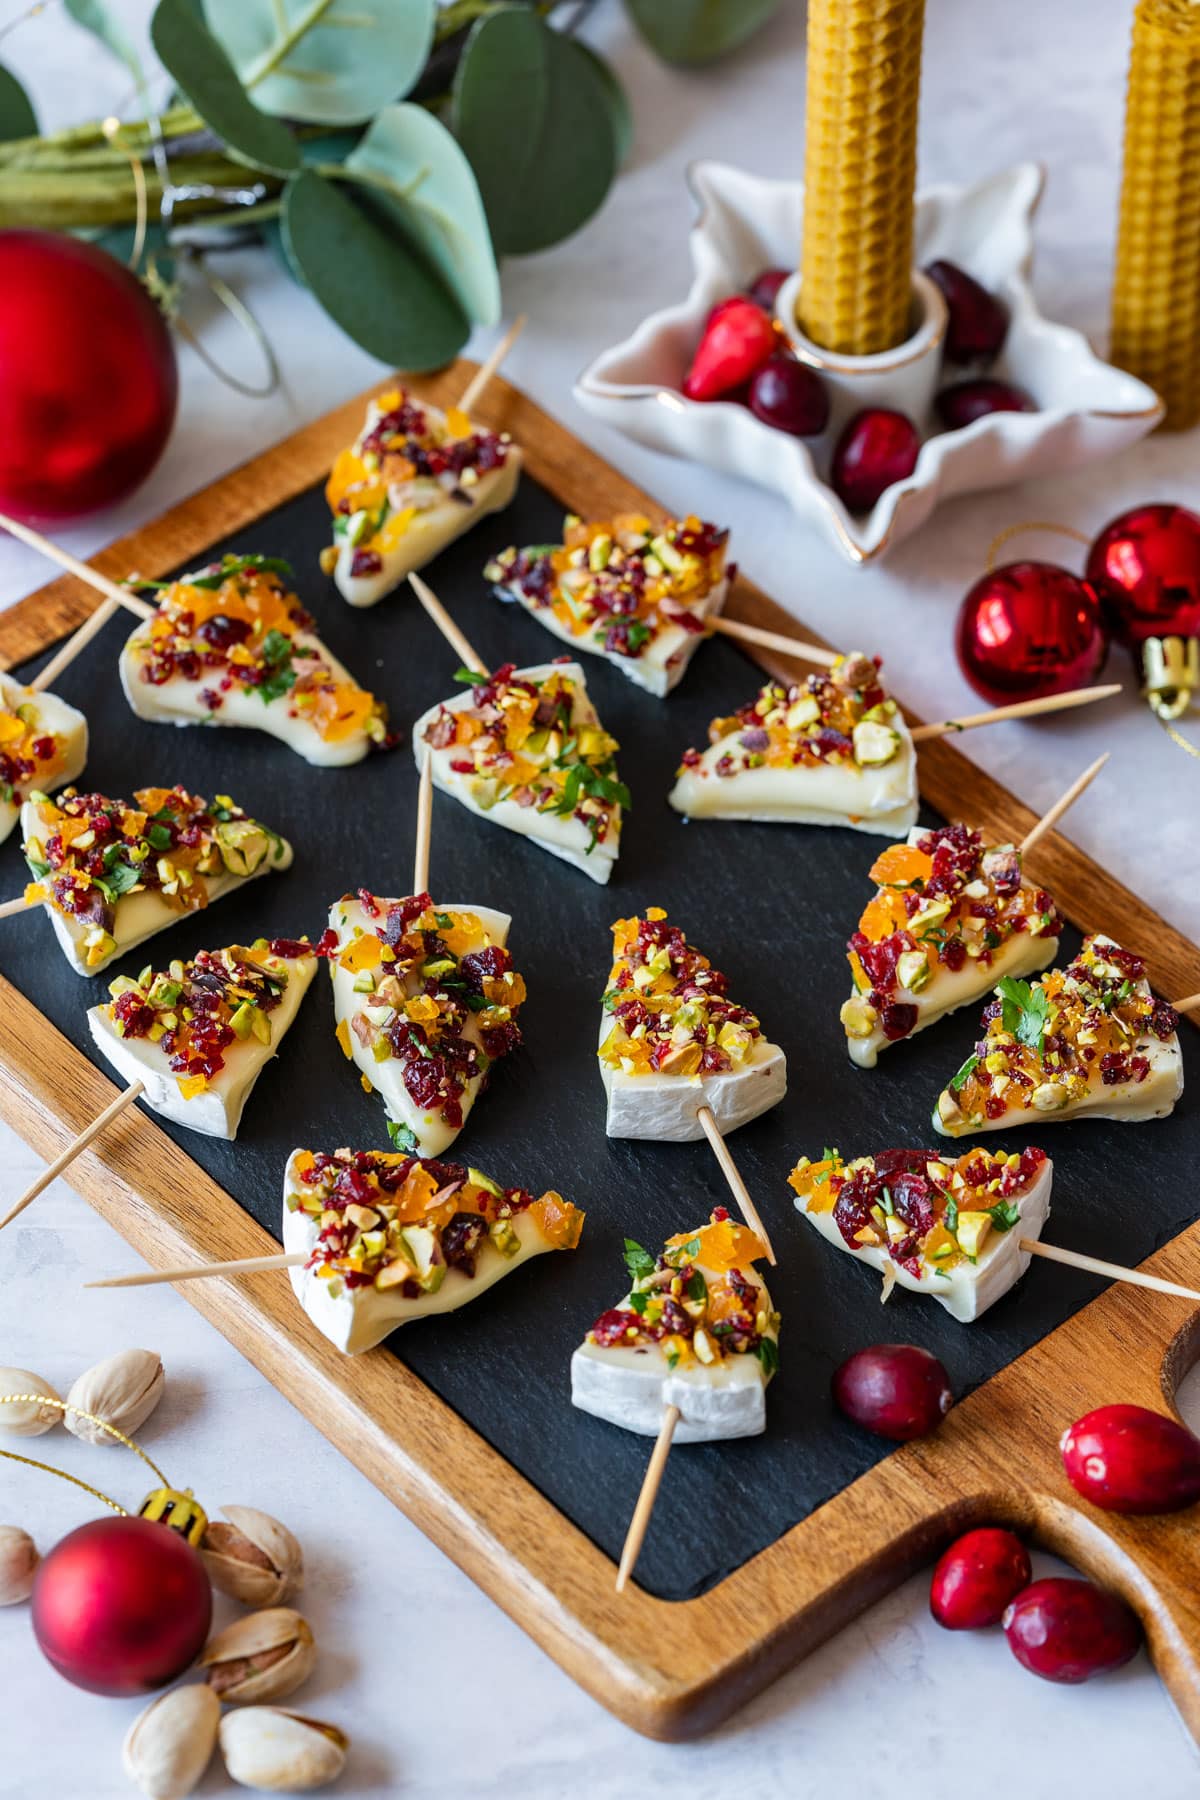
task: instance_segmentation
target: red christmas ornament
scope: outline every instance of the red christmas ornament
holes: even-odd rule
[[[144,480],[164,449],[175,415],[179,382],[171,336],[161,312],[129,270],[102,249],[65,235],[31,230],[0,231],[0,509],[27,523],[74,519],[124,498]]]
[[[1098,536],[1088,554],[1087,573],[1102,602],[1114,635],[1139,658],[1146,691],[1156,711],[1169,720],[1186,710],[1193,690],[1200,688],[1200,516],[1179,505],[1161,503],[1139,506],[1117,517]]]
[[[76,1529],[50,1551],[39,1566],[32,1595],[32,1624],[39,1646],[58,1672],[75,1685],[106,1696],[141,1695],[168,1684],[190,1665],[204,1645],[211,1625],[212,1591],[200,1554],[175,1529],[147,1518],[124,1516],[97,1520]]]
[[[1023,561],[1004,565],[984,575],[966,594],[957,621],[956,650],[962,673],[976,692],[993,705],[1064,693],[1091,684],[1101,672],[1109,649],[1109,633],[1093,586],[1062,568],[1045,562]]]

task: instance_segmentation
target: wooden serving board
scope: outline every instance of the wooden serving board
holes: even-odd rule
[[[1191,1575],[1194,1519],[1124,1519],[1087,1509],[1064,1480],[1055,1443],[1064,1424],[1109,1398],[1170,1407],[1177,1382],[1200,1351],[1200,1322],[1186,1303],[1113,1287],[1016,1353],[996,1340],[995,1369],[965,1396],[932,1439],[882,1454],[777,1536],[686,1599],[666,1566],[618,1599],[611,1555],[549,1496],[554,1481],[528,1457],[525,1474],[405,1361],[408,1341],[348,1360],[309,1325],[282,1276],[184,1283],[183,1294],[582,1685],[632,1727],[660,1738],[689,1737],[711,1727],[973,1523],[1009,1523],[1123,1594],[1142,1616],[1157,1666],[1192,1732],[1200,1738],[1200,1604]],[[71,1168],[70,1181],[152,1265],[269,1253],[277,1241],[203,1164],[148,1115],[131,1109]],[[355,399],[95,558],[107,574],[161,576],[307,493],[359,427],[364,401]],[[114,1084],[21,992],[22,970],[7,963],[14,980],[0,980],[0,1112],[48,1161],[114,1097]],[[1060,835],[1039,844],[1034,868],[1075,927],[1106,930],[1147,955],[1156,989],[1169,995],[1200,989],[1200,951]],[[480,412],[524,445],[530,477],[562,504],[595,516],[654,505],[518,391],[496,380]],[[937,811],[1011,840],[1031,826],[1033,814],[944,740],[921,749],[922,798]],[[97,596],[64,578],[0,616],[0,664],[12,667],[40,654],[91,611]],[[802,1222],[780,1243],[784,1256],[810,1257],[815,1278],[859,1305],[867,1341],[882,1334],[873,1290],[848,1258],[833,1257]],[[610,1542],[619,1540],[647,1446],[613,1432],[611,1443]],[[1200,1224],[1175,1222],[1145,1266],[1185,1284],[1200,1277]],[[726,608],[732,618],[814,637],[743,579]],[[572,1319],[575,1336],[622,1291],[619,1262],[591,1267],[592,1312]],[[665,1168],[683,1146],[614,1158],[614,1180]],[[203,792],[203,759],[218,734],[185,734],[174,754]],[[572,902],[586,882],[528,851],[529,882],[559,883]],[[411,386],[442,406],[462,391],[470,364]],[[920,1337],[931,1308],[888,1313],[887,1335]],[[730,827],[690,828],[686,855],[699,861]],[[732,1463],[736,1506],[754,1505],[753,1462]],[[613,890],[609,918],[655,897]],[[1153,1178],[1155,1138],[1134,1136],[1145,1172]],[[787,1173],[777,1137],[768,1136],[777,1187]],[[425,677],[425,704],[448,686],[444,673]],[[695,924],[694,937],[714,953],[712,921]],[[558,1258],[535,1265],[549,1296]],[[607,945],[589,946],[600,990]],[[795,1307],[783,1318],[785,1371],[789,1328],[803,1325]],[[1177,1170],[1184,1138],[1162,1137]],[[870,839],[853,839],[859,865],[870,861]],[[504,1077],[479,1110],[501,1108]],[[851,1345],[831,1342],[823,1350],[836,1363]],[[533,642],[547,655],[545,634],[526,621]],[[779,658],[761,657],[775,673],[795,673]],[[845,1068],[838,1081],[872,1081]],[[883,1143],[843,1145],[856,1155]],[[597,1205],[587,1232],[603,1229]]]

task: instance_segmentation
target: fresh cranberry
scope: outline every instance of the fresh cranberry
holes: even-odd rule
[[[962,429],[983,417],[999,412],[1016,412],[1031,413],[1038,410],[1036,404],[1027,392],[1014,384],[996,379],[980,378],[957,383],[940,391],[935,397],[935,407],[944,426],[949,430]]]
[[[1004,343],[1009,323],[1009,309],[961,267],[942,258],[928,265],[925,272],[942,293],[948,307],[949,317],[946,338],[946,355],[951,361],[962,364],[990,360],[998,354]]]
[[[930,1610],[937,1623],[950,1630],[975,1629],[998,1624],[1011,1601],[1032,1581],[1031,1559],[1025,1547],[1013,1533],[997,1528],[981,1528],[966,1533],[951,1544],[936,1564],[931,1582]]]
[[[720,303],[710,316],[683,385],[683,391],[691,400],[706,401],[720,398],[747,383],[777,347],[778,339],[769,314],[748,299],[736,297]]]
[[[748,297],[759,306],[769,313],[774,311],[780,289],[790,278],[792,271],[787,269],[771,268],[761,271],[748,290]]]
[[[954,1402],[946,1370],[936,1357],[920,1347],[901,1344],[881,1344],[856,1352],[839,1367],[832,1380],[833,1397],[840,1410],[862,1427],[894,1441],[906,1441],[932,1433]]]
[[[1076,1685],[1129,1662],[1141,1646],[1142,1630],[1134,1613],[1122,1600],[1087,1581],[1075,1578],[1046,1578],[1028,1586],[1010,1603],[1001,1620],[1010,1649],[1024,1668],[1046,1680]]]
[[[750,382],[748,405],[755,416],[775,428],[799,437],[815,436],[824,430],[829,417],[829,397],[821,378],[812,370],[788,354],[778,352],[769,357]]]
[[[842,431],[833,454],[831,480],[836,493],[852,513],[867,513],[887,489],[911,475],[916,465],[920,448],[919,435],[913,422],[900,412],[882,408],[867,408],[851,418]]]
[[[1200,1501],[1200,1440],[1177,1421],[1142,1406],[1112,1403],[1089,1412],[1069,1427],[1059,1442],[1066,1474],[1077,1491],[1101,1509],[1124,1513],[1150,1514],[1176,1511]]]

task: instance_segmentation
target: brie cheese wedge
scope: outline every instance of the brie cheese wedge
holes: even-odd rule
[[[446,413],[395,388],[370,401],[363,430],[352,447],[338,455],[325,492],[333,517],[333,544],[322,554],[322,565],[348,603],[359,608],[374,605],[464,534],[480,517],[508,506],[516,490],[523,458],[508,434],[475,427],[457,407]]]
[[[668,801],[687,817],[847,826],[874,835],[903,838],[916,823],[918,807],[915,747],[902,713],[880,684],[877,664],[859,652],[844,656],[833,667],[790,686],[771,681],[737,714],[711,722],[708,749],[686,751]]]
[[[607,883],[618,853],[623,803],[630,804],[614,763],[618,744],[604,730],[588,696],[583,671],[577,663],[540,665],[516,671],[510,664],[421,716],[412,729],[414,754],[419,772],[427,757],[432,761],[434,784],[473,812],[530,839],[598,882]]]
[[[553,1250],[575,1249],[585,1216],[553,1190],[537,1198],[523,1188],[504,1188],[474,1168],[400,1155],[342,1150],[329,1155],[296,1149],[288,1160],[284,1184],[283,1243],[286,1251],[307,1253],[309,1261],[289,1271],[294,1294],[315,1326],[340,1349],[352,1355],[375,1346],[397,1328],[418,1318],[453,1311],[473,1300],[531,1258]]]
[[[275,1055],[317,970],[317,957],[305,941],[264,940],[250,947],[234,946],[173,963],[164,971],[144,970],[136,980],[121,976],[110,985],[110,1002],[88,1009],[88,1024],[98,1049],[128,1082],[142,1081],[144,1103],[162,1116],[206,1135],[229,1139],[236,1137],[244,1106],[264,1065]],[[233,1042],[221,1044],[226,1029],[233,1032]]]
[[[0,672],[0,844],[4,841],[18,824],[24,802],[32,792],[47,793],[74,780],[84,769],[88,751],[88,729],[85,715],[50,692],[39,692]]]
[[[418,1155],[439,1157],[454,1142],[478,1096],[492,1063],[518,1046],[522,1038],[515,1018],[527,992],[506,948],[511,916],[486,907],[434,902],[425,894],[398,900],[347,895],[330,909],[329,924],[338,944],[330,959],[338,1042],[385,1104],[395,1146]]]

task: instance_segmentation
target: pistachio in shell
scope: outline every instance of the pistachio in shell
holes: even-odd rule
[[[311,1674],[316,1658],[315,1640],[308,1622],[292,1608],[280,1607],[255,1612],[236,1620],[212,1638],[198,1661],[208,1685],[223,1703],[260,1703],[284,1698],[294,1692]]]
[[[179,1800],[191,1793],[205,1773],[216,1745],[221,1705],[209,1687],[195,1683],[172,1690],[153,1701],[132,1723],[123,1745],[123,1763],[126,1773],[150,1800]]]
[[[159,1353],[141,1349],[130,1349],[110,1356],[79,1376],[69,1391],[67,1404],[78,1411],[67,1413],[65,1422],[69,1431],[85,1442],[103,1446],[119,1446],[119,1440],[80,1413],[90,1414],[106,1421],[127,1436],[136,1432],[158,1405],[164,1391],[165,1377]]]
[[[0,1405],[0,1432],[29,1437],[41,1435],[57,1425],[63,1416],[59,1408],[39,1404],[35,1401],[11,1402]],[[0,1394],[26,1394],[60,1399],[55,1388],[41,1377],[28,1370],[14,1367],[0,1367]]]
[[[302,1586],[304,1569],[302,1549],[293,1534],[279,1521],[254,1507],[222,1506],[223,1520],[209,1521],[200,1549],[211,1580],[215,1588],[247,1605],[271,1607],[289,1598]]]
[[[27,1599],[31,1593],[39,1560],[39,1554],[31,1536],[21,1528],[9,1525],[0,1525],[0,1606],[17,1604]]]
[[[350,1740],[337,1727],[272,1707],[257,1706],[228,1713],[220,1721],[219,1740],[228,1775],[243,1786],[269,1791],[294,1792],[315,1790],[337,1779],[344,1767]]]

